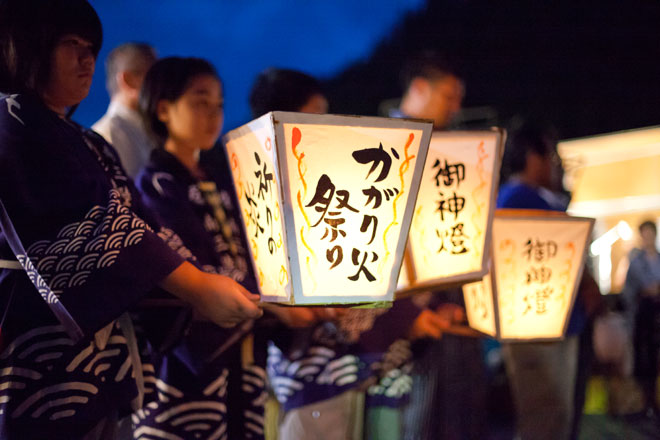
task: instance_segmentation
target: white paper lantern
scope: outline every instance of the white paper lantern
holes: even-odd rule
[[[489,131],[433,132],[409,236],[409,241],[404,264],[406,271],[400,280],[397,295],[404,295],[419,290],[426,290],[481,279],[487,271],[490,231],[491,227],[505,134],[502,130],[493,129]]]
[[[291,304],[346,304],[392,302],[431,132],[431,123],[401,119],[271,112],[225,135],[225,143],[263,301]]]
[[[569,216],[548,211],[504,210],[497,211],[493,224],[492,253],[492,271],[483,280],[463,286],[467,314],[470,325],[475,329],[504,341],[555,340],[563,338],[574,303],[584,266],[587,245],[593,227],[594,219]]]

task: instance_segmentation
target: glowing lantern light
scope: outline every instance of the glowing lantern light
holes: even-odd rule
[[[505,341],[544,340],[562,339],[567,326],[583,271],[587,246],[595,219],[575,217],[545,211],[503,210],[497,212],[493,223],[492,258],[493,269],[483,280],[463,286],[467,315],[471,327],[484,333]]]
[[[495,129],[490,131],[452,132],[434,132],[432,137],[409,235],[409,243],[399,285],[398,295],[481,279],[487,272],[490,233],[495,205],[495,200],[504,140],[504,131]]]
[[[228,133],[225,143],[263,301],[291,304],[347,304],[392,302],[431,133],[431,124],[413,120],[278,112],[272,112]]]

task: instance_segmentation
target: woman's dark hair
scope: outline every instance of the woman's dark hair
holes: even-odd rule
[[[194,78],[200,75],[210,75],[222,82],[216,70],[208,61],[198,58],[167,57],[156,61],[146,75],[139,96],[139,110],[147,129],[159,146],[163,145],[168,135],[167,127],[158,119],[158,103],[163,100],[176,101],[185,93]]]
[[[410,85],[415,78],[424,78],[430,81],[436,80],[440,80],[448,76],[452,76],[460,79],[460,77],[456,69],[445,56],[433,50],[425,50],[419,52],[407,59],[400,73],[400,82],[404,95],[408,90]]]
[[[102,44],[102,26],[98,16],[92,6],[85,0],[0,0],[0,92],[9,94],[30,92],[40,95],[50,78],[52,56],[56,46],[64,35],[74,34],[90,42],[94,56],[97,56]]]
[[[657,234],[657,227],[654,221],[650,220],[646,220],[640,224],[638,228],[640,233],[645,229],[648,228],[652,230],[654,234]]]
[[[554,127],[549,123],[543,121],[527,120],[517,117],[515,117],[509,125],[508,134],[502,161],[501,174],[500,182],[504,183],[513,175],[524,171],[527,163],[527,155],[531,153],[544,157],[555,153],[558,135]]]
[[[297,111],[307,103],[312,96],[319,94],[324,95],[323,88],[318,80],[302,72],[287,69],[269,68],[259,74],[250,92],[249,101],[252,114],[255,118],[271,111]]]

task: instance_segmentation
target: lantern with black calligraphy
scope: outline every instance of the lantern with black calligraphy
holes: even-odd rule
[[[504,341],[555,340],[562,338],[566,330],[583,272],[587,246],[595,219],[568,216],[564,214],[545,211],[503,210],[497,212],[493,223],[491,271],[483,280],[463,286],[467,315],[471,327],[484,333]]]
[[[225,142],[261,295],[264,301],[301,305],[379,303],[392,301],[431,132],[431,123],[400,119],[272,112],[228,133]]]
[[[487,271],[490,229],[492,221],[504,139],[504,131],[496,129],[488,131],[452,132],[433,132],[409,236],[409,242],[397,296],[417,291],[443,287],[481,279]]]

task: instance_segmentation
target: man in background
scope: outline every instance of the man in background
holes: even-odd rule
[[[413,386],[409,404],[404,413],[404,439],[483,439],[485,412],[485,371],[481,341],[474,338],[449,334],[444,334],[440,340],[426,340],[416,344],[413,375]],[[464,94],[464,83],[446,60],[435,52],[423,52],[408,61],[401,74],[404,93],[398,110],[391,111],[390,116],[429,119],[433,121],[434,130],[446,130],[451,126],[460,110]],[[453,315],[453,320],[464,316],[463,294],[459,288],[416,295],[413,300],[440,313]]]
[[[656,248],[657,228],[653,221],[647,220],[640,224],[639,229],[641,244],[640,248],[632,251],[630,255],[630,262],[623,293],[633,330],[634,364],[634,373],[642,388],[644,396],[644,415],[657,420],[659,416],[657,397],[658,357],[660,350],[660,254]]]
[[[434,130],[446,130],[451,124],[460,110],[464,94],[464,84],[448,63],[440,56],[434,52],[424,52],[408,62],[401,74],[401,79],[404,90],[404,94],[398,109],[390,113],[391,117],[409,117],[433,120]]]
[[[157,58],[155,51],[152,47],[144,43],[131,42],[120,45],[111,51],[106,60],[106,85],[111,101],[106,114],[91,127],[114,146],[128,175],[134,178],[142,167],[146,164],[153,146],[146,133],[137,110],[139,93],[146,73]]]

